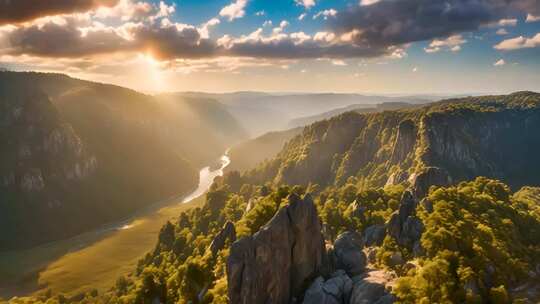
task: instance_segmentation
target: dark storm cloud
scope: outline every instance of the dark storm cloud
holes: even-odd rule
[[[76,12],[83,12],[102,5],[109,6],[114,6],[119,0],[0,0],[0,25],[2,24],[15,23],[27,21],[41,17],[62,14],[66,14]]]
[[[383,49],[387,46],[396,45],[447,37],[453,34],[477,30],[480,26],[494,22],[517,13],[538,11],[540,1],[536,0],[383,0],[374,4],[356,7],[346,11],[340,12],[331,27],[337,32],[346,32],[357,30],[358,34],[354,38],[354,43],[358,45],[366,45],[370,47]]]

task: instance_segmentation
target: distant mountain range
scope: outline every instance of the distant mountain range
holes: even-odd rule
[[[436,100],[419,97],[396,97],[372,96],[357,94],[345,94],[329,93],[305,94],[245,92],[216,94],[195,92],[176,93],[177,96],[214,99],[226,105],[231,113],[238,119],[249,132],[251,136],[258,136],[269,130],[282,130],[299,125],[290,122],[291,120],[303,117],[319,115],[326,112],[354,105],[372,107],[378,104],[401,102],[399,103],[424,104]]]

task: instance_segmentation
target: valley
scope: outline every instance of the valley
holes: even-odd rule
[[[230,163],[229,158],[224,154],[220,159],[218,167],[212,170],[209,166],[200,170],[199,184],[196,190],[187,196],[171,198],[154,204],[139,212],[128,219],[72,238],[51,243],[28,249],[0,253],[0,296],[9,298],[17,296],[43,292],[49,289],[69,295],[74,295],[81,292],[95,289],[102,293],[111,287],[118,277],[127,275],[133,271],[141,257],[152,250],[155,244],[155,238],[164,224],[168,221],[176,221],[179,214],[186,210],[202,206],[204,202],[204,195],[216,177],[223,175],[223,171]]]

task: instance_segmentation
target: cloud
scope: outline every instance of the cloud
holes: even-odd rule
[[[334,17],[337,15],[337,11],[334,9],[328,9],[319,12],[313,16],[313,19],[316,19],[322,16],[324,20],[326,20],[330,17]]]
[[[301,21],[308,15],[305,13],[303,13],[299,15],[297,19],[300,21]]]
[[[266,15],[266,12],[263,10],[259,11],[258,10],[255,14],[255,16],[262,16]]]
[[[247,35],[243,35],[237,38],[226,35],[217,40],[217,45],[223,49],[220,53],[228,56],[261,58],[274,59],[312,59],[327,58],[340,59],[354,57],[372,57],[380,55],[381,51],[375,52],[368,47],[356,46],[346,42],[341,41],[335,34],[328,32],[319,32],[312,36],[299,32],[288,34],[276,29],[269,35],[264,35],[261,27],[255,31]],[[384,53],[389,55],[396,50],[389,48]]]
[[[295,3],[300,6],[302,6],[306,9],[310,9],[312,7],[316,5],[316,4],[315,0],[295,0]]]
[[[419,68],[418,67],[414,67],[412,70],[413,73],[415,73],[419,71]]]
[[[500,30],[499,28],[496,32],[497,35],[507,35],[508,33],[508,31],[506,29],[502,28]]]
[[[5,31],[0,33],[0,37],[9,42],[4,52],[13,55],[23,54],[46,57],[80,57],[122,52],[136,52],[151,53],[155,58],[164,59],[177,57],[194,58],[210,56],[215,52],[214,42],[205,38],[204,28],[217,24],[215,20],[211,20],[203,26],[202,33],[194,26],[170,22],[166,17],[159,22],[149,23],[138,22],[138,23],[129,22],[117,27],[106,26],[98,22],[71,17],[60,19],[51,19],[44,23],[26,25]]]
[[[533,15],[531,14],[527,14],[526,21],[524,21],[528,23],[540,21],[540,15],[538,16]]]
[[[380,1],[381,0],[360,0],[360,1],[359,5],[361,6],[365,6],[374,4]]]
[[[247,0],[236,0],[236,2],[234,2],[224,7],[223,7],[219,13],[220,16],[225,17],[230,21],[232,21],[236,19],[241,18],[245,15],[245,8],[247,4]]]
[[[505,60],[504,59],[500,59],[494,63],[493,66],[502,66],[506,64]]]
[[[16,23],[28,21],[42,17],[63,14],[68,14],[78,12],[83,12],[103,6],[113,6],[117,4],[118,0],[79,0],[75,1],[71,0],[49,0],[45,1],[23,0],[2,0],[0,3],[0,24]]]
[[[85,58],[104,54],[135,53],[152,54],[155,58],[165,61],[242,57],[263,60],[286,60],[326,58],[340,60],[351,58],[371,57],[402,58],[407,56],[406,50],[414,41],[431,41],[425,52],[434,52],[442,50],[459,51],[466,41],[461,34],[515,16],[517,11],[538,15],[538,0],[397,0],[372,2],[368,5],[349,7],[340,12],[330,9],[318,12],[315,18],[326,18],[330,19],[324,31],[309,33],[300,31],[289,33],[286,20],[269,33],[261,28],[248,34],[233,36],[225,35],[216,40],[210,38],[210,29],[221,21],[216,17],[200,25],[181,24],[171,21],[175,8],[162,2],[157,3],[146,0],[119,0],[113,6],[96,8],[81,13],[44,17],[22,23],[0,26],[0,54],[15,56],[24,54],[37,57],[62,58]],[[234,0],[220,11],[220,16],[231,21],[244,16],[248,0]],[[494,46],[498,49],[512,49],[537,46],[537,36],[530,38],[517,37]]]
[[[516,26],[517,24],[517,19],[500,19],[498,23],[499,26]]]
[[[451,51],[456,52],[461,50],[461,45],[465,44],[468,40],[463,39],[462,35],[453,35],[445,39],[434,39],[427,48],[424,49],[426,53],[434,53],[439,51],[443,49],[447,49]]]
[[[338,59],[333,60],[331,61],[332,65],[341,66],[347,66],[347,64],[344,60]]]
[[[540,2],[536,0],[474,0],[394,0],[392,1],[380,1],[367,5],[351,7],[340,12],[332,19],[329,29],[338,35],[354,31],[358,32],[353,38],[352,43],[359,46],[369,47],[374,51],[379,50],[384,53],[391,46],[397,46],[420,41],[433,40],[443,40],[458,34],[477,30],[482,26],[498,22],[502,19],[507,19],[519,12],[531,12],[540,11]],[[455,45],[452,50],[459,50],[460,46]],[[436,51],[436,48],[430,48],[431,51]],[[509,24],[509,20],[504,23]]]
[[[494,46],[495,49],[500,50],[507,51],[528,48],[535,48],[540,46],[540,33],[537,33],[534,37],[528,38],[521,36],[505,40]]]
[[[209,37],[209,32],[211,28],[219,24],[220,24],[221,21],[217,18],[213,18],[203,24],[199,30],[201,37],[201,38],[208,39]]]

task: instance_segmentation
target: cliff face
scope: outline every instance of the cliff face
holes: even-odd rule
[[[252,236],[243,238],[233,244],[227,263],[227,273],[229,297],[231,303],[247,304],[252,303],[288,303],[294,298],[301,295],[311,280],[323,270],[325,258],[324,240],[321,231],[321,226],[314,203],[309,195],[302,199],[292,194],[289,198],[289,205],[279,210],[273,218],[258,232]]]
[[[444,180],[455,182],[481,176],[501,179],[516,187],[527,184],[539,184],[540,179],[534,172],[540,170],[540,161],[537,156],[540,151],[540,137],[536,134],[540,127],[540,93],[521,92],[503,96],[491,96],[445,101],[417,109],[368,114],[348,113],[306,127],[303,133],[295,138],[272,160],[262,164],[258,171],[250,172],[248,176],[258,181],[272,180],[277,183],[298,184],[318,183],[322,185],[345,182],[349,177],[354,176],[371,186],[402,183],[414,184],[419,176],[431,168],[447,173],[447,177],[437,177],[440,184]]]

